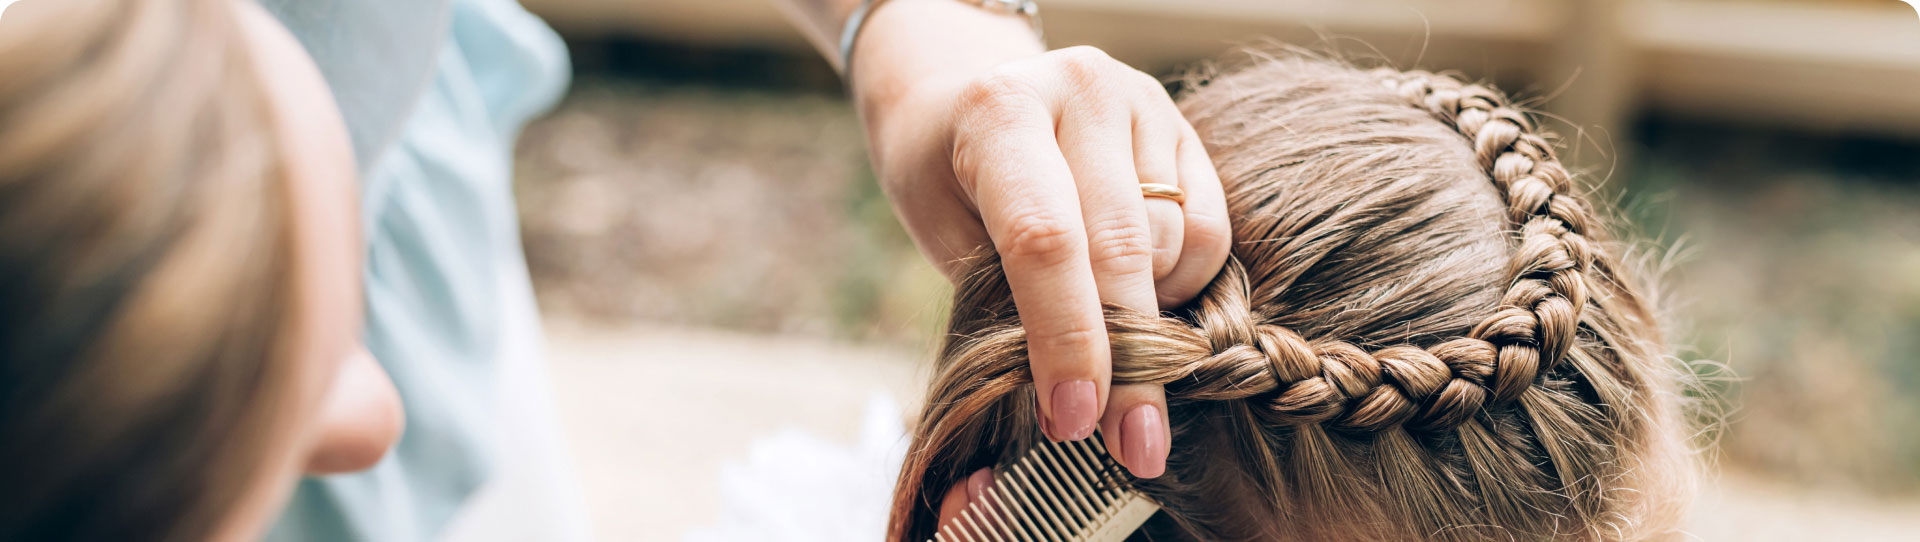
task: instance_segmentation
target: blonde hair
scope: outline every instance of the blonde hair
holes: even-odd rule
[[[264,90],[231,0],[45,0],[14,7],[0,26],[0,260],[0,410],[0,486],[0,540],[200,540],[211,536],[262,467],[265,440],[285,429],[275,427],[294,370],[286,354],[294,267],[286,212],[290,202]]]
[[[1259,55],[1256,61],[1195,84],[1179,103],[1207,144],[1226,187],[1235,243],[1228,265],[1191,307],[1171,317],[1108,310],[1115,382],[1165,385],[1174,437],[1166,475],[1137,485],[1165,508],[1144,530],[1152,539],[1253,540],[1640,540],[1671,533],[1691,485],[1677,372],[1668,362],[1653,311],[1600,221],[1529,116],[1492,89],[1433,73],[1367,70],[1299,54]],[[1037,435],[1024,340],[998,260],[983,256],[957,291],[950,333],[895,496],[892,538],[928,539],[943,489],[1026,448]]]

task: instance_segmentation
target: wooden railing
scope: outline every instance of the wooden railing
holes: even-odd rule
[[[1640,110],[1920,138],[1920,14],[1896,0],[1042,0],[1051,45],[1092,44],[1145,69],[1163,71],[1221,55],[1235,45],[1265,40],[1381,56],[1397,65],[1452,69],[1493,80],[1519,93],[1547,97],[1546,107],[1577,125],[1610,128]],[[802,48],[807,45],[784,22],[770,0],[522,0],[530,8],[571,34],[628,33],[686,43]]]

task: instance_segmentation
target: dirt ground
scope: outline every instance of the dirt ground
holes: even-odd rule
[[[550,361],[560,409],[599,538],[606,540],[681,540],[689,531],[713,525],[719,518],[722,466],[745,461],[750,444],[779,430],[796,428],[851,445],[863,407],[875,393],[887,393],[910,405],[922,381],[924,354],[911,348],[865,345],[806,337],[754,334],[712,329],[651,325],[613,326],[549,318]],[[1808,490],[1733,471],[1704,486],[1688,525],[1694,539],[1709,541],[1908,541],[1920,528],[1920,500],[1895,500],[1839,490]]]

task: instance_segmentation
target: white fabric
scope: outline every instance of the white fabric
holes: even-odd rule
[[[878,394],[868,401],[857,442],[851,448],[797,429],[787,429],[754,442],[745,461],[725,466],[720,477],[722,505],[718,525],[688,533],[685,542],[741,542],[756,541],[833,542],[883,540],[894,484],[909,445],[899,405],[887,395]]]

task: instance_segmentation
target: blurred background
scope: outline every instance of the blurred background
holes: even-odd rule
[[[1690,527],[1703,540],[1906,540],[1920,529],[1920,19],[1911,6],[1887,0],[1042,0],[1050,46],[1093,44],[1144,70],[1171,77],[1246,44],[1284,43],[1488,80],[1551,115],[1584,179],[1633,223],[1641,251],[1663,266],[1678,355],[1696,363],[1707,383],[1710,429],[1699,436],[1715,467]],[[578,75],[566,103],[529,129],[520,146],[518,188],[526,249],[549,330],[555,385],[600,535],[608,540],[671,539],[718,520],[721,466],[744,460],[754,440],[789,427],[852,443],[864,404],[878,393],[914,405],[945,310],[946,284],[920,257],[894,219],[867,166],[861,129],[831,71],[765,0],[521,0],[568,37]]]

